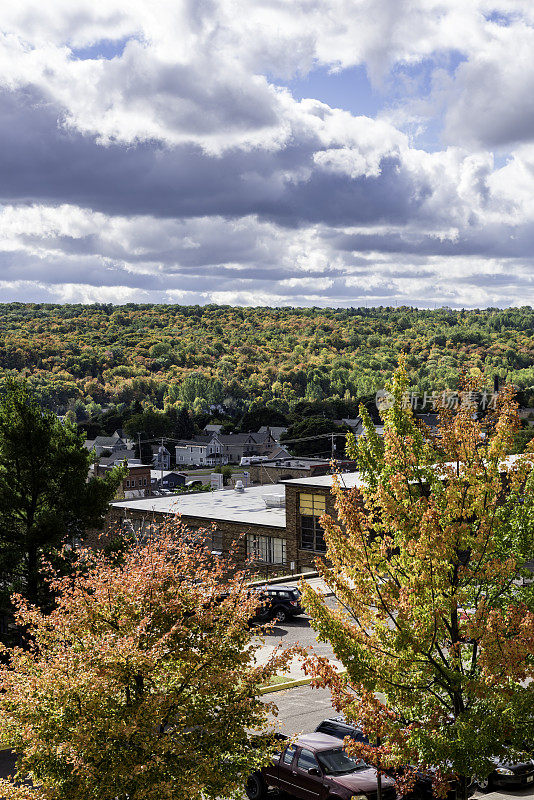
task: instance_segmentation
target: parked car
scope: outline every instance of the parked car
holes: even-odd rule
[[[369,745],[369,739],[364,733],[361,728],[346,721],[343,716],[337,716],[323,720],[317,727],[315,731],[330,735],[342,741],[347,736],[355,740]],[[423,773],[416,773],[416,776],[412,791],[410,792],[409,797],[421,800],[432,797],[433,793],[432,788],[432,781],[430,777]],[[402,768],[395,772],[389,772],[392,778],[400,776],[405,772]]]
[[[377,771],[360,759],[351,757],[345,752],[338,739],[321,733],[313,733],[300,736],[273,758],[272,764],[250,775],[245,788],[249,800],[265,800],[269,788],[274,788],[288,793],[293,797],[305,800],[347,800],[352,798],[365,796],[368,800],[377,800]],[[395,800],[396,794],[394,783],[389,777],[382,777],[382,800]]]
[[[532,760],[517,763],[498,760],[495,768],[487,778],[476,778],[475,781],[481,791],[485,792],[489,792],[496,788],[521,788],[529,786],[534,786],[534,761]]]
[[[288,586],[278,585],[267,585],[258,587],[256,589],[258,596],[259,603],[252,621],[257,623],[274,621],[282,623],[296,616],[303,614],[304,610],[300,603],[301,597],[301,593],[297,588]]]

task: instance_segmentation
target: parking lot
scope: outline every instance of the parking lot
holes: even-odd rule
[[[337,713],[331,703],[330,692],[326,689],[313,689],[309,684],[266,695],[265,699],[277,705],[278,713],[275,719],[281,732],[289,736],[312,732],[322,720]],[[329,644],[316,641],[316,635],[306,614],[280,625],[278,625],[266,634],[265,639],[267,645],[281,643],[286,646],[298,643],[306,647],[311,647],[319,654],[334,659],[334,654]],[[477,791],[473,796],[475,800],[485,798],[489,800],[511,800],[515,798],[534,798],[534,785],[531,788],[491,792],[486,794]],[[289,795],[278,795],[287,800],[295,800]],[[330,605],[335,602],[331,597],[326,600]]]

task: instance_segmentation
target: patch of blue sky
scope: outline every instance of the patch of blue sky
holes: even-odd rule
[[[485,18],[488,22],[492,22],[504,27],[508,27],[517,16],[511,12],[506,12],[495,10],[485,14]]]
[[[276,81],[277,83],[286,86],[297,100],[308,98],[316,99],[334,108],[340,108],[349,112],[356,116],[367,116],[374,117],[383,108],[384,100],[382,94],[373,88],[369,80],[364,66],[355,66],[334,73],[327,67],[321,66],[314,69],[305,76],[294,78],[287,82]]]
[[[81,48],[72,48],[71,52],[74,59],[79,60],[89,60],[102,59],[109,60],[121,56],[127,43],[131,37],[125,37],[117,40],[105,39],[100,40],[89,46]]]
[[[427,58],[409,63],[400,63],[394,66],[386,82],[385,92],[389,98],[398,101],[404,99],[411,99],[415,97],[425,97],[429,95],[434,87],[434,81],[437,69],[443,71],[452,76],[460,64],[468,59],[461,51],[451,50],[436,54],[431,58]]]
[[[432,93],[434,75],[438,69],[452,75],[462,61],[467,60],[460,51],[450,51],[411,63],[396,64],[381,84],[371,84],[364,64],[337,71],[333,71],[325,66],[319,66],[312,70],[305,76],[298,76],[286,82],[276,81],[288,88],[296,99],[314,98],[333,107],[343,109],[355,115],[363,115],[374,117],[386,108],[419,98],[427,97]]]

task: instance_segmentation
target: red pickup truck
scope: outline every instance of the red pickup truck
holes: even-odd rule
[[[274,758],[272,764],[249,776],[245,789],[249,800],[265,800],[269,788],[275,788],[292,796],[304,800],[377,800],[377,774],[375,770],[360,759],[348,756],[337,738],[321,733],[313,733],[300,736],[297,740],[289,744]],[[384,776],[382,780],[382,800],[395,800],[396,794],[394,780]]]

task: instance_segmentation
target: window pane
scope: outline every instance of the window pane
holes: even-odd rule
[[[290,765],[292,763],[294,755],[296,750],[296,746],[294,745],[290,745],[285,751],[283,757],[283,763]]]
[[[314,535],[313,530],[308,530],[304,528],[301,531],[301,545],[302,549],[310,550],[314,550]]]
[[[317,522],[316,527],[316,546],[315,548],[317,551],[324,552],[326,551],[326,545],[324,537],[324,532],[321,526]]]
[[[302,749],[299,756],[297,764],[298,768],[303,770],[307,770],[311,768],[317,768],[318,764],[312,752],[308,750]]]
[[[320,516],[325,513],[325,497],[322,495],[313,495],[314,509],[314,513],[316,516]]]

